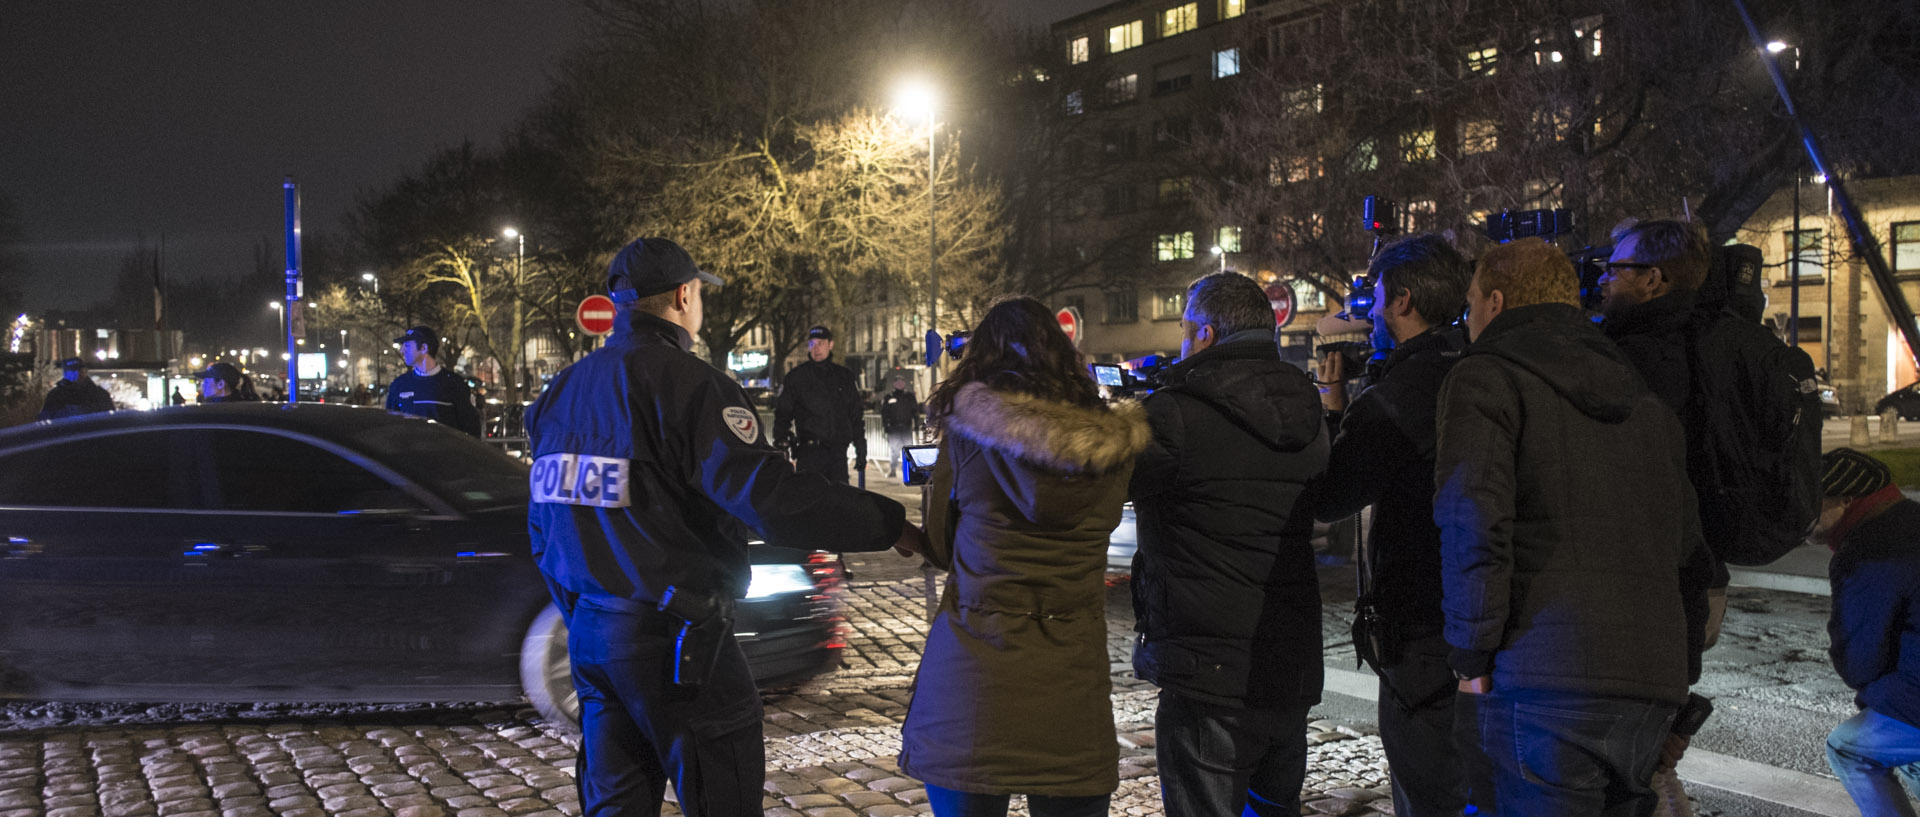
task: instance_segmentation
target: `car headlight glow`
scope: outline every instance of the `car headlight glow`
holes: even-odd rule
[[[790,564],[752,564],[750,586],[745,598],[749,600],[796,592],[811,592],[815,589],[810,576],[803,566]]]

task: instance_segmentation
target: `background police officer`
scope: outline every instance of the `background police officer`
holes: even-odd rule
[[[829,360],[834,345],[831,331],[825,326],[812,326],[807,337],[808,361],[787,373],[775,405],[774,445],[792,449],[796,470],[823,475],[839,483],[849,482],[846,454],[849,445],[854,446],[859,469],[865,469],[866,443],[863,416],[864,405],[852,370]]]
[[[691,816],[760,814],[764,771],[760,698],[729,624],[731,600],[746,594],[751,574],[741,521],[769,541],[798,549],[915,551],[923,541],[896,501],[796,472],[768,440],[742,388],[689,351],[702,321],[702,287],[720,280],[699,270],[685,251],[667,239],[647,238],[629,244],[612,261],[607,285],[620,314],[606,346],[560,372],[525,416],[535,459],[529,521],[534,553],[570,626],[569,652],[582,711],[582,762],[578,777],[585,816],[658,812],[666,780],[672,778],[683,811]]]
[[[410,369],[395,378],[388,387],[386,410],[436,420],[477,437],[481,435],[481,423],[465,378],[441,366],[436,359],[440,346],[439,336],[428,326],[415,326],[393,341],[401,346],[403,359]]]
[[[214,362],[205,370],[194,374],[201,382],[200,403],[205,404],[250,401],[257,399],[247,377],[236,367],[226,362]]]
[[[115,405],[108,392],[88,377],[84,359],[76,357],[62,361],[63,377],[46,396],[37,419],[46,420],[87,414],[114,411]]]

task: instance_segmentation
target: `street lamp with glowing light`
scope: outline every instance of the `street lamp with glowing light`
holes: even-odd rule
[[[1219,257],[1220,266],[1219,271],[1223,273],[1226,272],[1226,255],[1224,249],[1220,246],[1216,245],[1211,247],[1211,253]]]
[[[926,120],[929,152],[929,209],[929,330],[938,331],[939,283],[937,259],[937,231],[935,214],[937,166],[935,148],[936,117],[939,97],[932,85],[925,80],[916,78],[905,81],[896,88],[896,106],[903,112],[911,114],[923,114]],[[937,369],[934,378],[938,379]]]
[[[374,272],[368,271],[361,275],[362,280],[369,282],[376,297],[379,295],[379,280]]]

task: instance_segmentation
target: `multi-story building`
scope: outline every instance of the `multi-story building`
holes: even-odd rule
[[[1096,361],[1113,361],[1178,350],[1185,288],[1195,278],[1218,269],[1249,274],[1278,296],[1282,288],[1293,290],[1297,307],[1290,337],[1304,346],[1313,321],[1329,308],[1324,291],[1272,269],[1246,244],[1248,225],[1209,222],[1191,200],[1204,173],[1191,148],[1259,47],[1264,49],[1265,25],[1289,9],[1306,5],[1298,0],[1122,0],[1051,24],[1052,40],[1065,56],[1063,117],[1079,120],[1071,131],[1080,136],[1079,150],[1069,153],[1075,166],[1062,171],[1087,180],[1079,194],[1057,207],[1050,231],[1059,251],[1090,262],[1072,286],[1050,298],[1056,306],[1077,309],[1084,330],[1079,347]]]
[[[1844,412],[1870,411],[1882,395],[1920,379],[1902,334],[1889,319],[1886,306],[1864,260],[1852,251],[1846,228],[1823,185],[1805,179],[1798,190],[1797,224],[1794,188],[1779,191],[1743,225],[1737,240],[1760,247],[1767,261],[1767,317],[1779,333],[1786,337],[1791,323],[1800,345],[1831,377]],[[1920,176],[1849,181],[1847,188],[1878,242],[1909,306],[1920,303]],[[1798,296],[1797,320],[1793,320],[1796,289]]]

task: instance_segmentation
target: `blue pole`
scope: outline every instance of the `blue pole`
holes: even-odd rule
[[[303,294],[300,266],[300,203],[298,185],[290,175],[283,180],[285,200],[286,236],[285,303],[284,340],[287,358],[286,379],[286,400],[290,405],[297,401],[297,374],[298,356],[295,330],[298,306]]]

